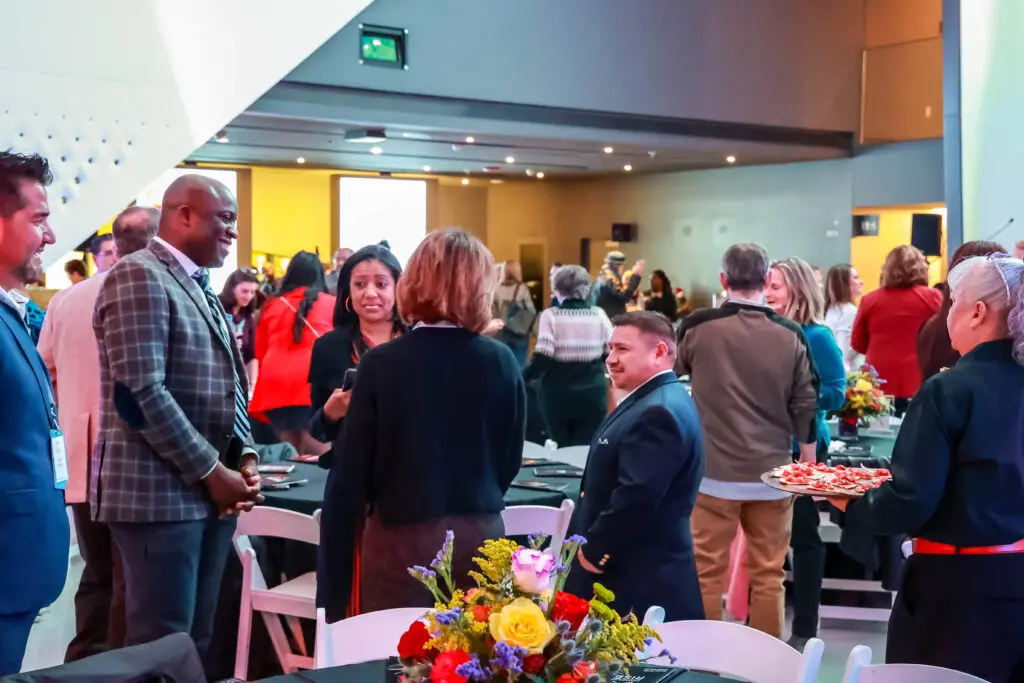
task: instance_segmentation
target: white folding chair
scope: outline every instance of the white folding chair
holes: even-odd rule
[[[254,536],[286,539],[318,545],[320,533],[318,521],[312,516],[281,509],[259,506],[239,517],[233,543],[242,563],[243,575],[234,678],[246,680],[250,645],[253,612],[261,612],[275,651],[285,673],[293,673],[300,668],[312,668],[313,660],[307,653],[299,618],[316,619],[316,572],[309,572],[269,589],[249,537]],[[300,650],[297,654],[293,652],[278,615],[284,616]]]
[[[542,533],[551,537],[548,551],[557,558],[567,533],[574,509],[573,501],[565,499],[559,508],[540,506],[514,506],[506,508],[502,513],[506,536],[524,536],[534,533]]]
[[[983,679],[958,671],[932,666],[908,664],[887,664],[871,665],[872,651],[868,646],[859,645],[852,650],[847,662],[843,683],[986,683]]]
[[[589,452],[589,446],[572,446],[559,449],[550,455],[553,460],[570,465],[585,469]]]
[[[719,621],[701,620],[658,623],[665,616],[662,608],[650,608],[645,616],[644,623],[654,628],[662,638],[662,644],[655,643],[649,651],[662,648],[667,649],[676,659],[676,666],[764,683],[814,683],[821,665],[824,643],[815,637],[809,640],[802,653],[776,638],[742,625]],[[651,663],[667,665],[666,658],[654,658]]]
[[[551,459],[553,454],[551,450],[546,448],[542,445],[528,441],[524,443],[523,452],[523,459],[531,458],[536,459]]]
[[[420,620],[428,610],[422,608],[400,608],[368,613],[329,624],[325,623],[324,609],[316,609],[317,626],[313,668],[320,669],[385,659],[398,656],[398,644],[401,637],[415,621]]]

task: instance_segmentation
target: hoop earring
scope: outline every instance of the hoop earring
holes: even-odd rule
[[[354,313],[354,311],[351,304],[351,297],[347,297],[345,301],[345,306],[346,310],[352,313]]]

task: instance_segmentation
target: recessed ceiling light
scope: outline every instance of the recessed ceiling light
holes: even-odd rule
[[[298,164],[304,164],[306,160],[305,159],[305,158],[300,156],[300,157],[297,158],[296,161]]]
[[[475,138],[471,136],[467,136],[464,141],[468,144],[471,144],[475,143]]]
[[[628,164],[624,165],[623,170],[626,172],[631,172],[633,169],[632,165]]]
[[[543,179],[545,176],[544,172],[537,172],[536,174],[536,178],[541,179]]]
[[[467,178],[463,178],[461,181],[461,184],[464,185],[468,185],[470,182],[471,181]]]
[[[534,173],[532,169],[527,168],[525,171],[526,175],[529,176],[533,176]]]
[[[462,145],[456,144],[452,144],[451,147],[452,151],[459,151],[462,149]]]
[[[371,154],[376,155],[380,155],[383,153],[383,149],[379,146],[375,146],[370,149]]]
[[[736,157],[733,155],[728,155],[725,159],[727,163],[732,164],[736,162]]]
[[[504,161],[508,164],[514,164],[516,159],[512,156],[507,156]]]
[[[421,169],[425,172],[430,172],[432,169],[433,168],[429,165],[424,165]]]
[[[225,130],[220,130],[216,135],[214,139],[218,143],[224,144],[229,142],[229,139]]]
[[[491,184],[503,184],[504,181],[500,179],[491,179]]]
[[[614,152],[614,148],[610,146],[606,146],[603,150],[605,154],[611,154]]]

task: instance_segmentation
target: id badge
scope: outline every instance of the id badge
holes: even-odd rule
[[[56,489],[65,490],[69,477],[66,449],[64,435],[58,428],[50,431],[51,458],[54,475],[54,485]]]

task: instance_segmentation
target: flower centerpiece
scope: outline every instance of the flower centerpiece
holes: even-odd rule
[[[878,375],[874,368],[867,364],[858,369],[847,373],[847,385],[845,402],[841,409],[831,414],[839,417],[839,432],[841,436],[857,436],[858,426],[867,426],[871,418],[888,414],[891,408],[889,400],[883,393],[881,386],[884,382]]]
[[[641,625],[633,614],[622,617],[609,607],[615,595],[597,583],[591,601],[562,591],[573,561],[586,539],[576,536],[568,538],[557,558],[540,550],[548,537],[532,534],[528,548],[507,539],[486,541],[473,560],[479,570],[469,573],[477,587],[466,592],[455,587],[452,572],[453,533],[449,530],[443,546],[429,567],[415,566],[408,571],[432,593],[436,606],[410,627],[398,644],[403,676],[410,682],[465,683],[472,681],[498,681],[510,683],[602,683],[638,660],[637,653],[661,639],[652,628]],[[669,656],[664,650],[656,656]]]

